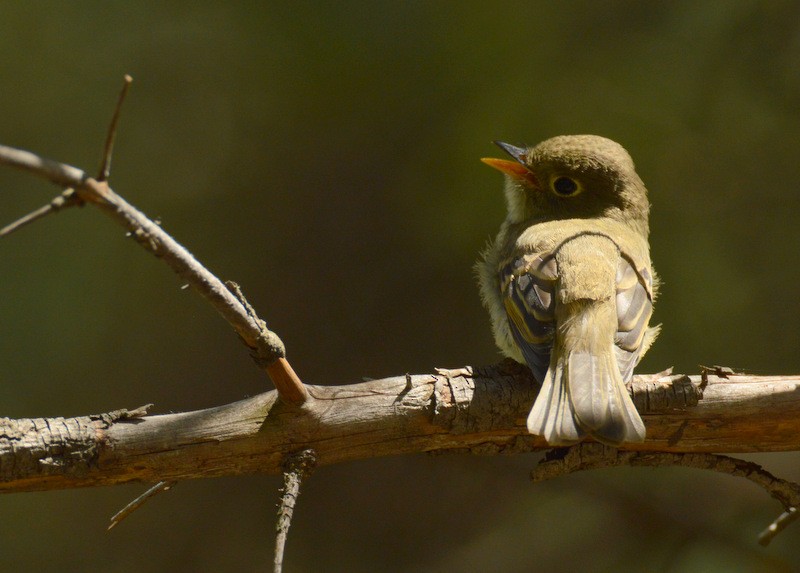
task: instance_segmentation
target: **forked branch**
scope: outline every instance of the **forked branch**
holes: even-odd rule
[[[77,168],[43,158],[31,152],[0,145],[0,163],[34,174],[68,190],[70,200],[84,202],[95,206],[127,230],[130,235],[145,249],[165,262],[172,270],[205,298],[234,329],[251,351],[253,358],[271,377],[282,398],[298,405],[307,398],[307,392],[285,357],[285,348],[279,337],[250,309],[219,279],[194,258],[192,254],[155,223],[113,191],[106,182],[93,179]]]

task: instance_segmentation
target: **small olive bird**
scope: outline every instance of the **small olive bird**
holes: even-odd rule
[[[647,191],[625,149],[614,141],[594,135],[557,136],[527,149],[495,141],[513,160],[485,158],[481,161],[505,173],[505,193],[508,213],[496,239],[488,245],[477,265],[482,299],[491,316],[496,343],[505,355],[528,365],[541,387],[527,420],[528,430],[555,446],[574,444],[588,436],[608,445],[644,441],[645,427],[626,389],[632,378],[634,368],[657,336],[660,327],[648,327],[658,283],[650,262]]]

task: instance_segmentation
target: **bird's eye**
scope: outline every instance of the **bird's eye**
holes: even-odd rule
[[[574,179],[564,176],[560,176],[553,179],[551,185],[554,192],[558,195],[566,197],[576,195],[580,190],[580,186]]]

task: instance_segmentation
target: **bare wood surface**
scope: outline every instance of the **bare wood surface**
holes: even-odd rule
[[[402,376],[343,386],[307,386],[309,399],[299,407],[278,399],[277,392],[268,392],[239,402],[195,412],[137,417],[96,416],[92,417],[21,420],[0,419],[0,492],[29,491],[116,484],[134,481],[159,482],[250,473],[280,474],[287,455],[309,448],[315,450],[319,466],[366,458],[422,452],[514,453],[547,449],[545,442],[525,430],[525,417],[535,397],[536,387],[527,370],[508,362],[476,370],[472,376],[462,369],[458,376],[424,375]],[[634,398],[644,415],[648,440],[622,449],[661,452],[728,452],[785,451],[800,449],[800,376],[709,376],[700,401],[696,392],[704,377],[672,375],[655,380],[647,376],[636,377]]]

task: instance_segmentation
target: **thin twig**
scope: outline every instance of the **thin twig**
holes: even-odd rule
[[[308,391],[285,357],[280,357],[276,360],[271,360],[265,364],[256,352],[250,354],[256,362],[266,370],[282,399],[291,404],[300,405],[306,402],[309,397]],[[270,332],[267,327],[266,322],[259,318],[255,310],[244,295],[240,286],[231,280],[224,283],[236,297],[245,309],[247,313],[260,327],[264,336],[269,336]]]
[[[68,188],[56,197],[49,203],[24,216],[0,229],[0,237],[5,237],[25,226],[51,213],[56,213],[65,208],[73,206],[83,206],[83,201],[79,199],[72,188]]]
[[[284,400],[296,404],[302,403],[308,395],[299,379],[286,361],[284,343],[254,313],[250,313],[229,289],[158,225],[113,192],[104,179],[108,176],[114,139],[121,106],[132,80],[127,75],[106,139],[104,159],[99,180],[94,180],[77,168],[47,159],[30,152],[0,145],[0,163],[35,174],[61,186],[73,188],[76,199],[94,204],[126,229],[140,245],[165,262],[182,278],[199,292],[226,320],[250,349],[258,365],[271,377],[279,379],[276,387]],[[289,378],[293,387],[302,391],[287,395],[281,378]],[[35,220],[52,209],[42,209],[29,220]],[[11,225],[12,229],[21,226],[24,222]]]
[[[548,454],[532,472],[531,477],[535,483],[579,471],[622,466],[675,466],[708,470],[744,478],[761,487],[786,508],[786,513],[782,514],[770,527],[759,535],[759,542],[764,546],[790,523],[798,517],[793,510],[800,505],[800,484],[778,478],[755,463],[722,455],[706,453],[677,453],[622,451],[615,448],[595,443],[582,443],[568,448],[552,449]]]
[[[35,174],[63,187],[72,187],[80,200],[93,204],[125,228],[131,236],[144,248],[165,262],[175,273],[198,291],[223,317],[234,329],[251,351],[258,365],[271,377],[283,399],[294,404],[301,404],[307,396],[302,384],[285,358],[285,348],[280,338],[272,331],[268,329],[263,321],[251,315],[235,295],[214,275],[194,258],[192,254],[176,241],[158,225],[114,192],[105,182],[92,179],[79,169],[44,158],[30,152],[0,145],[0,163]],[[287,384],[291,388],[302,388],[303,392],[286,395]],[[282,383],[284,377],[292,379],[291,383]]]
[[[110,123],[104,147],[103,159],[98,174],[97,181],[107,181],[110,175],[111,163],[115,139],[122,106],[124,102],[133,80],[131,76],[127,74],[124,77],[124,83],[119,95],[112,119]]]
[[[790,524],[800,517],[800,512],[798,512],[796,507],[792,507],[783,513],[771,524],[763,531],[758,535],[758,543],[763,546],[767,546],[774,538],[779,533]]]
[[[277,517],[274,562],[274,573],[280,573],[282,569],[285,546],[293,515],[294,508],[299,494],[302,481],[312,473],[316,463],[316,455],[313,449],[305,449],[289,457],[284,464],[284,486]]]
[[[133,500],[111,518],[107,531],[113,528],[132,513],[143,505],[147,501],[159,493],[167,491],[173,487],[176,483],[175,481],[160,481],[142,494]]]

